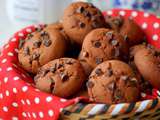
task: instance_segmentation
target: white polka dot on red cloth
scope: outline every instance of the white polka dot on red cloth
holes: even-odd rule
[[[18,107],[18,104],[15,102],[13,102],[12,105],[14,107]]]
[[[10,56],[14,56],[14,55],[12,52],[8,52],[7,55]]]
[[[46,99],[46,102],[51,102],[52,101],[52,97],[50,96],[49,95]]]
[[[49,110],[48,113],[48,114],[51,118],[54,114],[53,110]]]
[[[28,88],[27,86],[23,86],[22,89],[23,92],[25,92],[29,89]]]
[[[137,17],[138,13],[135,11],[134,11],[131,13],[132,17]]]
[[[42,113],[40,110],[39,115],[39,117],[42,118],[44,117],[43,111]]]
[[[14,49],[16,53],[18,53],[18,49],[16,48]]]
[[[14,42],[18,39],[15,38],[12,38],[11,41]]]
[[[0,99],[3,99],[3,95],[4,94],[0,93]]]
[[[145,29],[146,29],[148,25],[146,25],[148,24],[144,22],[142,25],[142,28]]]
[[[7,83],[8,81],[8,77],[5,77],[4,79],[4,83]]]
[[[10,95],[10,94],[8,90],[7,89],[5,93],[7,97],[8,96]]]
[[[26,99],[26,103],[29,105],[31,105],[30,100],[28,99]]]
[[[22,112],[22,116],[24,117],[28,117],[27,116],[25,112]]]
[[[144,17],[149,17],[149,13],[144,13]]]
[[[8,112],[8,107],[5,106],[2,108],[4,112]]]
[[[112,15],[114,13],[110,10],[108,10],[107,13],[107,15]]]
[[[39,89],[35,89],[35,91],[40,92],[40,90]]]
[[[31,116],[29,112],[27,112],[28,117],[31,118]]]
[[[24,106],[25,104],[25,102],[22,98],[21,102]]]
[[[27,27],[26,32],[31,33],[32,31],[29,27],[28,29]]]
[[[158,40],[158,35],[156,34],[155,33],[152,37],[153,40],[156,41]]]
[[[8,71],[12,71],[14,69],[11,67],[7,67],[6,71],[7,70]]]
[[[16,80],[15,81],[20,79],[18,78],[20,77],[16,76],[12,78],[14,79],[12,80]]]
[[[20,32],[21,33],[18,33],[19,38],[20,37],[23,37],[24,35],[24,34]]]
[[[13,88],[13,93],[17,93],[17,89],[15,88]]]
[[[7,61],[7,59],[5,58],[3,59],[2,59],[1,63],[6,63]]]
[[[40,103],[40,99],[37,97],[35,97],[34,101],[37,105],[38,104]]]
[[[0,68],[0,71],[2,71],[2,68]]]
[[[18,120],[18,117],[12,117],[12,120]]]
[[[61,98],[60,101],[62,102],[66,102],[68,100]]]
[[[33,118],[36,118],[37,117],[35,113],[33,111],[32,114]]]
[[[160,24],[159,26],[159,23],[155,22],[153,25],[153,26],[155,29],[159,28]]]
[[[61,108],[60,107],[59,112],[62,112],[63,110],[63,108]]]
[[[118,13],[122,16],[125,16],[126,12],[125,14],[125,11],[121,11]]]
[[[9,48],[9,44],[6,44],[4,48],[6,49]]]

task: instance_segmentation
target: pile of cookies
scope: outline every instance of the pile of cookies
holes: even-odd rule
[[[34,32],[28,35],[25,40],[19,41],[19,50],[18,57],[20,65],[28,72],[34,75],[35,86],[41,90],[63,98],[69,98],[79,96],[84,96],[89,97],[92,102],[112,104],[112,103],[135,102],[142,99],[141,98],[140,92],[151,92],[152,88],[160,88],[160,51],[145,42],[146,37],[144,33],[138,25],[134,21],[132,18],[124,18],[120,16],[115,17],[109,16],[104,17],[101,11],[92,4],[83,2],[74,2],[65,9],[61,22],[50,24],[38,29]]]

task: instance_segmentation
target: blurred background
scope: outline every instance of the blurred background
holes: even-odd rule
[[[55,22],[60,19],[63,13],[63,11],[66,6],[72,2],[78,1],[82,1],[91,2],[102,10],[104,11],[105,10],[113,8],[125,8],[143,10],[147,12],[151,12],[157,15],[160,15],[160,0],[0,0],[0,47],[7,42],[10,37],[18,30],[28,25],[36,24],[41,23],[50,23]]]

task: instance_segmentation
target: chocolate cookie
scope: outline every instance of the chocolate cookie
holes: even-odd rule
[[[100,10],[94,6],[90,3],[80,2],[75,2],[70,5],[65,9],[63,19],[63,23],[64,29],[71,40],[81,45],[85,36],[92,30],[96,28],[100,28],[105,26],[105,20]]]
[[[122,36],[112,30],[107,29],[103,28],[99,28],[90,32],[85,38],[83,43],[81,52],[78,59],[86,61],[92,68],[92,69],[104,61],[114,59],[123,59],[127,58],[128,54],[128,49],[127,45],[124,41]]]
[[[85,80],[85,74],[83,69],[79,61],[71,58],[61,58],[52,61],[41,67],[37,74],[35,78],[35,83],[37,88],[43,91],[51,93],[60,97],[64,97],[65,98],[70,96],[76,93],[81,88],[83,83]]]
[[[160,79],[159,74],[160,76],[160,51],[158,50],[152,46],[151,45],[147,45],[147,46],[139,48],[134,55],[134,62],[137,68],[143,77],[147,82],[148,80],[150,84],[154,87],[160,89]]]
[[[122,27],[124,20],[122,16],[115,16],[117,17],[109,16],[105,16],[105,20],[107,24],[108,24],[110,28],[114,30],[119,32],[121,27]]]
[[[129,102],[136,102],[139,98],[140,93],[138,83],[138,81],[132,69],[125,63],[121,61],[117,60],[108,60],[110,61],[106,61],[96,67],[92,72],[87,83],[88,90],[91,101],[101,103],[112,104],[116,103]]]
[[[29,72],[33,73],[37,73],[38,68],[50,61],[57,58],[63,57],[66,50],[66,43],[67,43],[64,37],[59,31],[54,29],[50,29],[50,25],[43,29],[45,30],[38,30],[35,32],[31,34],[30,33],[26,39],[19,42],[19,51],[18,56],[19,62],[23,68]]]
[[[142,43],[145,39],[145,35],[143,31],[140,27],[140,26],[137,25],[132,19],[128,18],[129,19],[125,19],[123,24],[120,30],[120,33],[123,37],[124,35],[124,40],[131,46],[136,45]]]
[[[111,28],[114,30],[118,31],[123,36],[125,41],[130,45],[128,46],[131,46],[139,44],[143,42],[145,38],[145,35],[143,31],[140,27],[140,26],[136,24],[134,20],[130,18],[124,18],[121,16],[111,17],[113,16],[106,16],[105,18],[106,22],[110,27]]]

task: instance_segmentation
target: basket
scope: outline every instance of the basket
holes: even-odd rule
[[[43,27],[43,25],[36,26],[30,26],[21,30],[14,34],[12,38],[9,40],[8,44],[5,45],[1,51],[0,60],[0,120],[35,120],[33,119],[39,120],[43,119],[48,120],[58,120],[56,119],[65,120],[109,120],[107,119],[114,120],[125,120],[134,119],[146,120],[150,119],[152,120],[156,120],[160,119],[160,99],[158,96],[159,92],[155,89],[152,96],[147,96],[144,92],[142,96],[148,98],[148,100],[141,101],[134,103],[124,103],[111,105],[101,104],[88,104],[87,99],[83,97],[79,97],[75,98],[69,100],[57,97],[47,93],[42,92],[35,88],[33,81],[30,75],[26,73],[23,69],[19,67],[17,56],[18,46],[19,40],[25,39],[26,35],[34,31],[40,27]],[[114,10],[105,11],[103,15],[111,15],[116,16],[120,14],[125,17],[132,17],[142,28],[146,34],[148,42],[157,47],[160,48],[160,19],[154,15],[140,11],[127,10],[121,9],[112,9]]]

